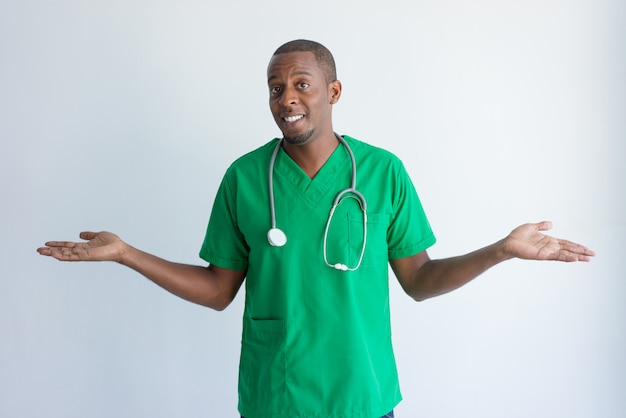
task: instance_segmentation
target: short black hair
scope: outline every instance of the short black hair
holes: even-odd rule
[[[286,53],[295,52],[312,52],[314,55],[317,62],[324,73],[327,82],[330,83],[337,80],[336,68],[334,59],[330,51],[324,46],[318,42],[302,39],[298,39],[286,43],[282,45],[274,52],[273,56]]]

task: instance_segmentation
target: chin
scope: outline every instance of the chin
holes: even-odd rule
[[[309,141],[309,139],[313,136],[314,132],[315,131],[311,130],[306,132],[305,132],[296,136],[289,136],[284,134],[283,139],[284,137],[285,143],[286,142],[293,145],[300,145],[305,143]]]

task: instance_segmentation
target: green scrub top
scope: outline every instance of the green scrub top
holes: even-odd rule
[[[340,144],[315,177],[311,180],[281,148],[274,165],[274,190],[277,226],[288,236],[284,247],[272,247],[267,240],[267,232],[271,226],[268,174],[270,158],[276,144],[276,139],[236,160],[227,171],[218,191],[200,255],[205,260],[222,268],[246,270],[246,294],[239,376],[239,412],[247,418],[341,417],[364,418],[379,417],[394,408],[401,399],[391,339],[388,278],[388,260],[415,255],[435,243],[435,239],[413,185],[400,160],[391,153],[346,136],[344,137],[355,155],[357,167],[357,189],[366,197],[368,210],[365,254],[360,268],[353,272],[339,271],[325,265],[323,254],[324,231],[332,202],[338,192],[351,185],[352,167],[347,150]],[[340,262],[352,267],[357,264],[363,243],[363,218],[357,199],[345,198],[336,211],[328,232],[327,247],[328,261],[332,264]]]

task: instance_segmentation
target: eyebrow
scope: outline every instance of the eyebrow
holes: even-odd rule
[[[305,70],[301,70],[296,72],[292,75],[297,76],[299,76],[304,75],[312,77],[313,75],[313,74]],[[273,75],[268,78],[268,82],[269,82],[279,77],[275,75]]]

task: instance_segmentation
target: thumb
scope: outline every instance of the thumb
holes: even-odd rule
[[[86,231],[84,231],[79,234],[79,237],[84,240],[91,240],[95,238],[97,234],[96,232]]]
[[[552,222],[548,221],[543,221],[536,224],[535,225],[538,231],[546,231],[552,229],[553,225]]]

